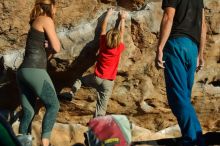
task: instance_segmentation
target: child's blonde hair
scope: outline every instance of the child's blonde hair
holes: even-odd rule
[[[106,46],[109,48],[114,48],[118,47],[121,41],[121,37],[120,32],[118,29],[114,28],[113,28],[109,30],[106,35]]]

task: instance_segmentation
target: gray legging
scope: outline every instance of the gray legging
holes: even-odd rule
[[[92,87],[96,89],[98,93],[98,98],[96,106],[95,117],[99,116],[103,116],[107,114],[106,113],[108,101],[112,93],[113,88],[114,84],[114,80],[109,80],[100,78],[97,76],[93,74],[89,74],[89,75],[84,76],[79,79],[76,80],[73,85],[73,88],[76,90],[80,89],[81,85],[83,84],[83,85],[88,87]]]
[[[29,68],[22,68],[18,70],[17,75],[17,81],[19,86],[21,97],[22,108],[23,110],[23,114],[20,125],[19,129],[19,133],[22,134],[28,134],[31,130],[31,124],[35,114],[35,110],[34,110],[36,102],[36,97],[39,97],[43,103],[46,109],[46,112],[43,119],[42,128],[42,138],[50,138],[51,132],[54,125],[59,108],[60,107],[58,99],[52,82],[48,74],[45,69]]]

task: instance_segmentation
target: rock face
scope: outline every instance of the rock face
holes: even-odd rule
[[[88,129],[88,128],[79,124],[66,124],[56,123],[54,127],[54,130],[51,136],[51,143],[55,146],[71,146],[84,143],[84,135],[83,135]],[[180,128],[176,125],[172,127],[157,132],[153,132],[147,129],[145,129],[133,124],[132,126],[133,128],[131,132],[133,137],[132,136],[133,141],[140,141],[148,139],[149,141],[161,138],[171,138],[175,137],[180,136],[179,129]],[[32,132],[33,140],[32,142],[33,146],[39,146],[40,144],[38,140],[40,139],[40,133],[41,129],[40,125],[41,125],[40,121],[35,121],[32,126],[33,128]],[[19,125],[19,122],[14,122],[13,127],[14,131],[17,133]]]
[[[87,127],[77,124],[64,124],[56,123],[54,127],[54,130],[51,136],[51,140],[54,146],[71,146],[76,143],[82,143],[84,142],[84,138],[83,133],[87,131]],[[32,142],[33,146],[39,146],[40,144],[40,140],[39,142],[41,130],[41,122],[39,121],[35,121],[32,126],[33,128],[32,132],[33,140]],[[19,125],[19,122],[17,122],[13,124],[13,128],[16,133],[17,133]]]
[[[80,76],[93,72],[98,45],[98,41],[101,23],[105,14],[106,8],[114,6],[116,9],[111,19],[108,28],[117,25],[118,13],[119,9],[126,9],[129,13],[129,17],[126,23],[126,28],[125,41],[126,49],[123,53],[121,59],[117,78],[115,84],[113,93],[108,106],[108,114],[126,114],[132,122],[141,127],[154,131],[158,131],[174,125],[177,123],[169,108],[167,101],[163,74],[162,70],[157,70],[154,66],[154,61],[160,23],[162,15],[161,4],[161,0],[132,0],[130,1],[124,0],[61,0],[58,3],[58,10],[56,22],[57,30],[62,46],[62,51],[54,56],[49,63],[48,70],[56,87],[58,93],[68,91],[74,80]],[[19,104],[19,96],[16,84],[15,73],[23,57],[26,36],[29,28],[28,23],[29,13],[33,5],[33,0],[12,0],[8,1],[0,1],[0,52],[1,62],[0,67],[1,71],[0,108],[7,108],[14,110]],[[205,53],[206,65],[203,70],[197,73],[195,77],[192,100],[199,117],[202,125],[205,131],[219,131],[220,129],[220,64],[220,30],[219,26],[220,8],[220,0],[205,0],[206,18],[209,30]],[[57,121],[59,123],[72,123],[85,125],[92,116],[94,112],[95,108],[96,95],[94,90],[89,88],[81,88],[72,102],[61,101],[61,107]],[[38,120],[43,118],[39,115]]]

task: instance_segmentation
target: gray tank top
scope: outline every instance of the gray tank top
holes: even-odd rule
[[[44,32],[41,32],[32,27],[31,27],[28,33],[27,39],[26,43],[25,54],[23,62],[20,67],[21,68],[35,68],[46,69],[47,67],[47,60],[45,48],[44,43],[45,43],[46,35]]]

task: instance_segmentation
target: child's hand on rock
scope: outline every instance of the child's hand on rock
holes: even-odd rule
[[[128,12],[127,12],[123,10],[122,11],[121,9],[120,14],[121,19],[126,19],[128,16]]]
[[[108,8],[107,15],[111,16],[109,15],[112,15],[113,11],[114,11],[113,8],[110,8],[109,10]]]

